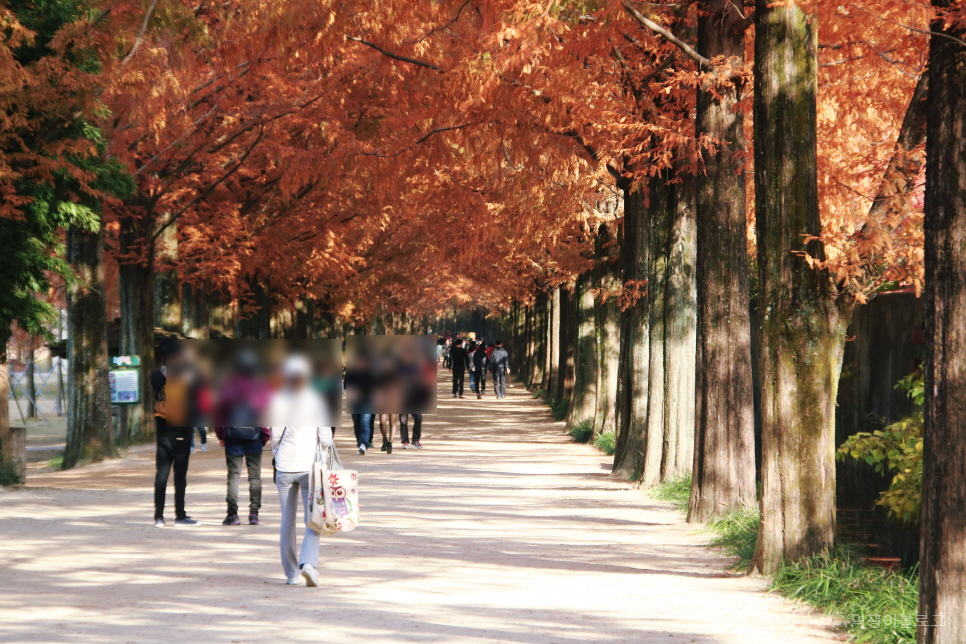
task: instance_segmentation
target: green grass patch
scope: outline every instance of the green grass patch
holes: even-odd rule
[[[583,419],[574,424],[568,433],[575,442],[580,443],[589,443],[593,437],[594,432],[593,421],[592,419]]]
[[[650,489],[650,493],[656,498],[662,500],[671,502],[676,508],[683,511],[687,511],[690,496],[691,480],[691,473],[687,474],[664,482]]]
[[[871,644],[911,644],[915,642],[918,607],[918,575],[914,572],[891,572],[862,561],[852,549],[837,548],[832,554],[822,554],[783,567],[775,577],[772,587],[788,597],[811,604],[827,613],[843,620],[843,630],[859,642]]]
[[[594,443],[594,446],[601,451],[608,455],[613,455],[616,448],[616,434],[613,430],[602,433],[598,436]]]
[[[863,644],[915,644],[916,618],[918,610],[918,575],[916,571],[891,572],[863,560],[856,547],[839,544],[831,554],[821,554],[793,563],[786,564],[773,578],[771,588],[785,596],[813,606],[840,620],[842,629],[854,641]],[[707,529],[716,535],[711,543],[737,559],[733,569],[747,569],[754,554],[760,521],[758,508],[748,508],[732,512],[709,523]],[[667,482],[649,490],[657,498],[670,501],[682,510],[686,510],[690,491],[690,477]]]
[[[760,520],[758,508],[748,508],[734,511],[724,516],[712,520],[706,527],[717,536],[712,540],[711,545],[722,548],[727,555],[737,558],[734,569],[747,569],[753,557],[757,541]]]
[[[533,393],[532,398],[535,399],[542,397],[543,393],[543,389],[538,389],[534,392]]]
[[[61,453],[48,460],[48,466],[60,470],[63,465],[64,455],[65,454]]]

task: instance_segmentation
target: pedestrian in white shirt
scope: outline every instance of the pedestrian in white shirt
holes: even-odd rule
[[[320,534],[308,526],[311,516],[309,500],[311,472],[318,445],[324,450],[333,444],[331,427],[306,426],[316,419],[325,417],[324,402],[309,385],[312,370],[310,361],[301,356],[290,356],[283,365],[282,372],[284,383],[281,389],[273,395],[269,408],[269,418],[271,422],[271,441],[276,473],[275,480],[279,492],[281,506],[280,551],[283,568],[288,585],[298,585],[300,575],[305,578],[307,587],[318,586],[319,575],[317,571],[320,542]],[[297,553],[296,526],[299,496],[303,503],[305,530],[301,546]]]

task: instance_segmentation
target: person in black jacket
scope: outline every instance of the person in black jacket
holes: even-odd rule
[[[478,399],[482,399],[484,395],[485,390],[487,355],[484,344],[481,342],[473,356],[473,364],[475,375],[475,380]]]
[[[188,469],[191,439],[194,431],[193,426],[183,426],[183,422],[175,422],[173,427],[168,425],[168,414],[174,411],[168,404],[168,376],[171,372],[178,373],[184,369],[181,359],[183,353],[181,343],[170,337],[163,342],[161,348],[164,355],[165,366],[151,373],[149,377],[156,401],[155,413],[156,431],[156,471],[154,488],[155,514],[155,527],[165,527],[164,509],[167,483],[170,471],[174,470],[175,505],[176,515],[175,526],[189,527],[201,524],[187,515],[185,509],[186,476]]]
[[[462,339],[456,339],[450,353],[451,357],[453,380],[453,398],[463,398],[465,373],[468,369],[472,368],[467,351],[463,347],[463,343]]]
[[[494,349],[489,360],[489,368],[493,374],[493,387],[497,399],[502,398],[506,396],[506,376],[509,372],[509,364],[508,353],[503,347],[502,340],[496,340]]]

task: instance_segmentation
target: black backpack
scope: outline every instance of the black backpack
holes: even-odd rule
[[[258,416],[254,409],[247,405],[233,405],[230,418],[231,426],[227,429],[226,438],[233,441],[244,442],[251,442],[260,436],[261,432],[261,427],[257,425],[259,421]]]

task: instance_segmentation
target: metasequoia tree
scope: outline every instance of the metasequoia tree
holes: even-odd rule
[[[918,629],[917,641],[923,644],[962,642],[966,634],[966,552],[962,546],[966,539],[966,344],[966,246],[966,46],[966,13],[963,6],[937,0],[938,14],[933,22],[930,42],[925,210],[925,251],[927,359],[925,364],[926,394],[923,445],[922,519],[919,615],[925,616]]]

